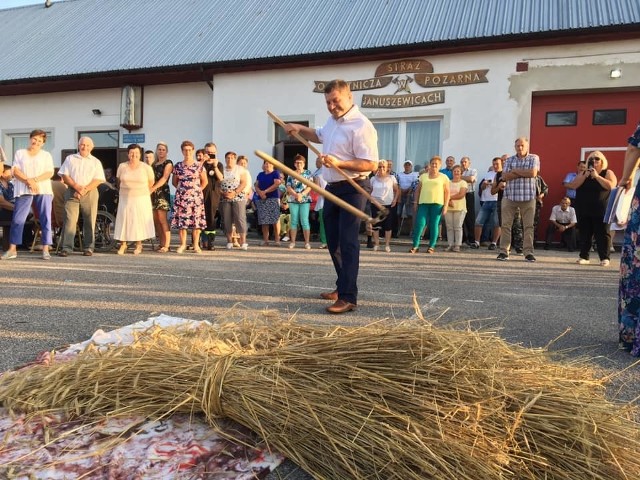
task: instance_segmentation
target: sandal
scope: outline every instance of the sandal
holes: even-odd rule
[[[168,247],[166,247],[162,246],[164,247],[159,247],[156,251],[159,253],[167,253],[169,251]]]
[[[429,247],[427,251],[428,254],[432,254],[436,252],[435,251],[434,248],[430,247]]]
[[[417,247],[412,247],[409,251],[409,253],[414,254],[419,252],[419,248]]]
[[[194,247],[194,253],[199,254],[203,253],[202,252],[202,249],[199,247]]]

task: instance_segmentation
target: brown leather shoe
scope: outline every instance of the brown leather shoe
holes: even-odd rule
[[[330,313],[335,314],[339,314],[355,310],[356,309],[356,305],[341,299],[339,299],[333,304],[325,309]]]
[[[334,301],[338,300],[338,294],[337,290],[335,290],[331,292],[324,292],[319,295],[322,299]]]

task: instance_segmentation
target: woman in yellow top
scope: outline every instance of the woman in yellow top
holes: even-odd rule
[[[438,226],[442,215],[446,214],[448,204],[450,195],[449,188],[449,178],[445,175],[439,172],[442,163],[440,156],[435,156],[431,158],[427,172],[421,175],[418,182],[414,196],[415,222],[413,228],[413,246],[410,250],[410,254],[418,252],[419,248],[420,239],[425,226],[428,225],[429,237],[429,244],[428,253],[434,253],[438,234]]]

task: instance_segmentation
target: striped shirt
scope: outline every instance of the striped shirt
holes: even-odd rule
[[[504,197],[512,201],[520,202],[532,200],[536,198],[536,177],[519,177],[515,179],[507,181],[504,192]],[[529,154],[522,158],[515,155],[508,158],[505,162],[503,168],[503,175],[515,169],[533,169],[540,170],[540,161],[538,156],[534,154]]]

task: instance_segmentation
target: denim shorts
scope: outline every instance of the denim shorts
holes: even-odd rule
[[[489,221],[495,226],[499,224],[498,222],[497,205],[498,201],[485,201],[480,208],[480,210],[477,216],[475,224],[479,226],[485,225]]]

